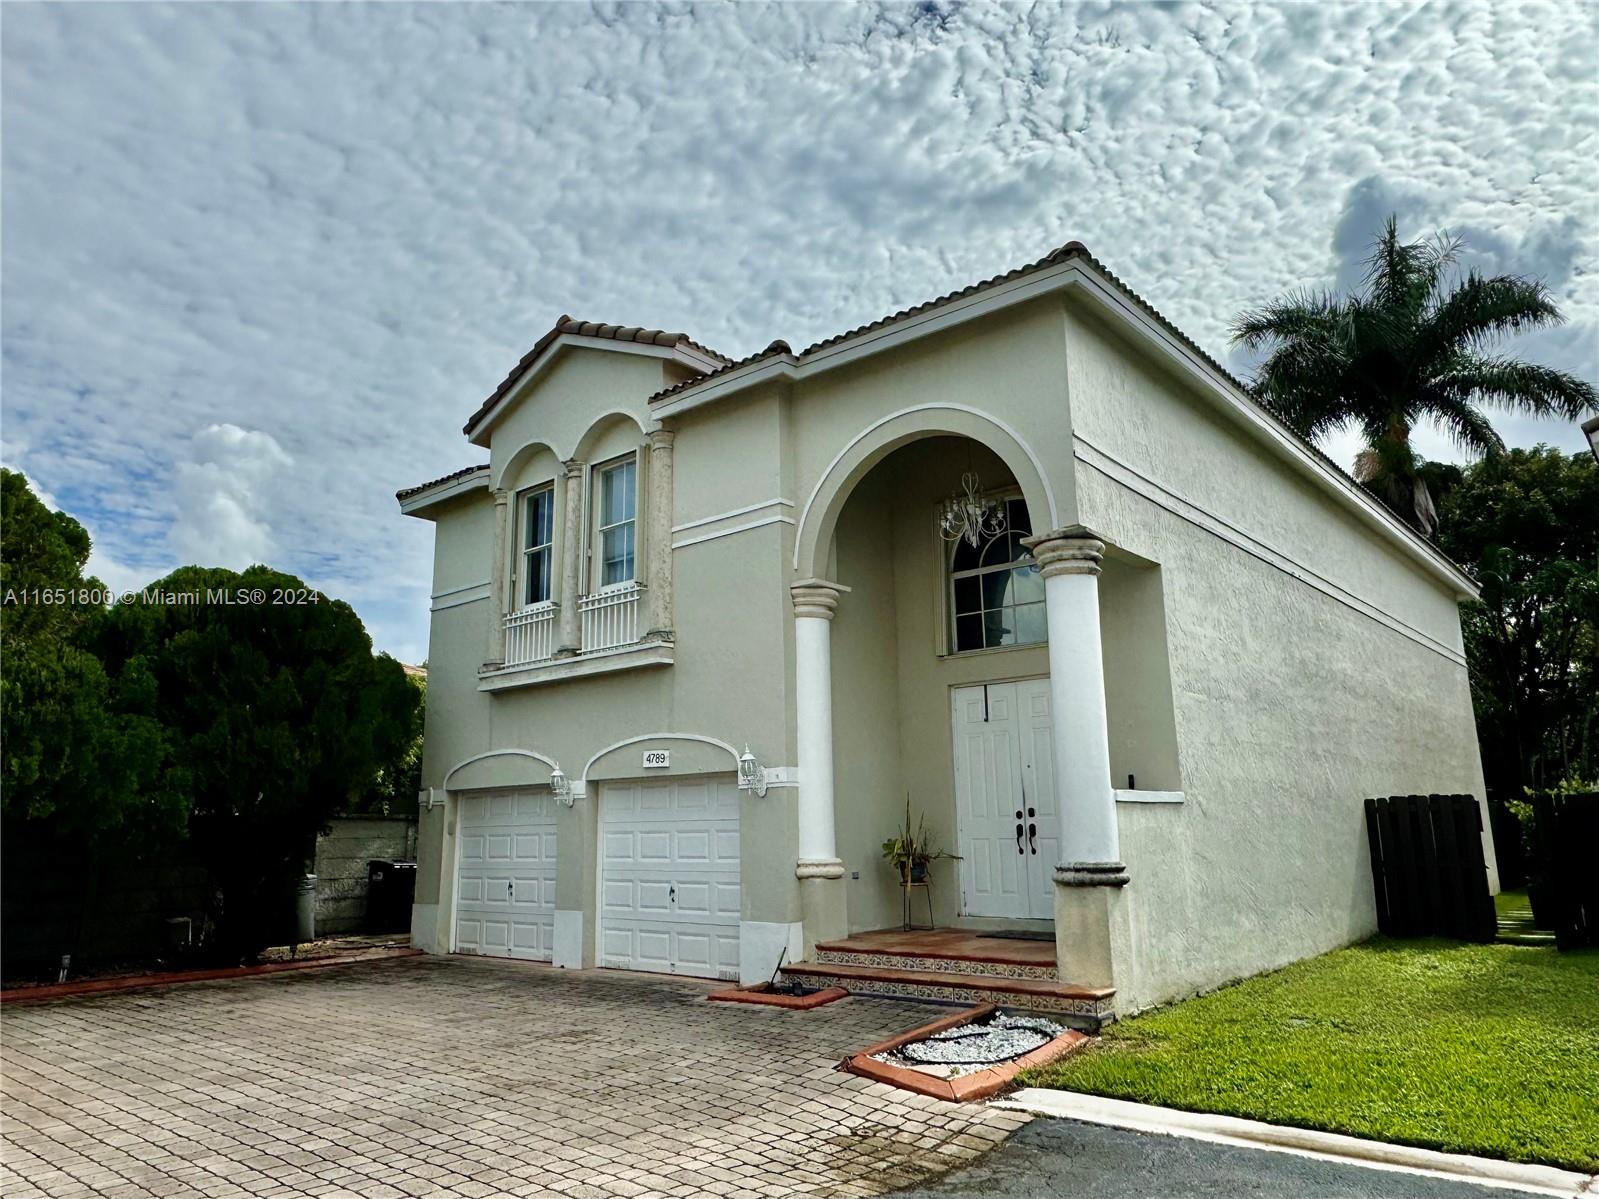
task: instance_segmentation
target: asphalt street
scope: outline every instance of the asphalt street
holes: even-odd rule
[[[1057,1119],[1038,1118],[979,1160],[949,1172],[934,1183],[894,1193],[909,1199],[1067,1199],[1313,1199],[1541,1199],[1528,1193],[1311,1159],[1292,1154],[1235,1147]]]

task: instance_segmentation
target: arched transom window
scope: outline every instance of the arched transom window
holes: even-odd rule
[[[1047,635],[1043,580],[1029,551],[1020,542],[1032,533],[1026,504],[1020,497],[1005,500],[1007,520],[1006,531],[973,547],[963,539],[955,543],[949,562],[952,652],[958,652],[1046,642]]]

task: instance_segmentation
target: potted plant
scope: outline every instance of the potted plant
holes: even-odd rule
[[[926,828],[925,815],[913,825],[910,800],[907,795],[903,828],[882,843],[882,856],[899,873],[901,885],[925,883],[930,862],[940,859],[957,859],[958,855],[951,854],[939,848]]]

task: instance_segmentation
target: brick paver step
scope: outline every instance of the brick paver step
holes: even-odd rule
[[[995,977],[991,975],[934,970],[914,970],[880,966],[854,966],[840,963],[806,961],[783,967],[783,975],[809,986],[840,986],[854,995],[877,995],[948,1002],[983,1002],[1079,1017],[1096,1024],[1110,1014],[1114,989],[1087,987],[1051,979]]]

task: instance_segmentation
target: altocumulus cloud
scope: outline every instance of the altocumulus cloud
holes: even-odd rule
[[[1075,236],[1217,355],[1233,312],[1288,288],[1340,282],[1387,209],[1414,233],[1459,226],[1485,264],[1543,274],[1575,322],[1526,352],[1591,375],[1599,320],[1595,45],[1599,10],[1582,4],[1434,5],[733,6],[8,6],[4,28],[4,455],[91,527],[102,573],[143,582],[184,561],[265,558],[356,604],[380,645],[412,660],[425,654],[429,529],[395,514],[392,492],[480,457],[458,437],[461,421],[558,313],[684,330],[728,354],[748,353],[778,335],[800,345],[1015,265]],[[1577,444],[1575,430],[1504,424],[1510,438]]]

